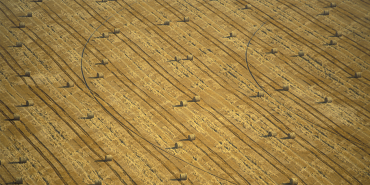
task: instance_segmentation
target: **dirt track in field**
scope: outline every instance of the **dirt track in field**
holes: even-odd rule
[[[336,7],[330,7],[330,2],[322,0],[261,0],[257,1],[203,0],[134,0],[126,1],[46,0],[40,2],[20,1],[0,1],[0,83],[0,161],[0,184],[11,183],[21,176],[25,184],[94,184],[97,179],[106,185],[127,184],[289,184],[291,178],[296,178],[299,184],[365,184],[370,181],[370,72],[370,3],[363,0],[336,2]],[[187,173],[187,180],[178,180],[181,173]],[[19,157],[27,157],[27,163],[18,163]],[[26,106],[26,100],[34,100],[34,106]],[[106,155],[113,155],[113,161],[104,161]],[[268,137],[268,131],[277,132],[276,137]],[[189,134],[195,134],[196,139],[191,141],[187,139]],[[182,142],[183,148],[175,148],[175,142]],[[200,96],[201,101],[194,103],[193,96]],[[14,113],[20,114],[20,120],[13,120]],[[355,72],[362,72],[362,78],[355,78]],[[87,119],[87,113],[94,113],[94,119]],[[184,107],[179,104],[185,99],[189,104]],[[333,100],[330,104],[324,101],[327,96]],[[19,28],[19,22],[25,22],[25,28]],[[288,137],[288,133],[296,133],[294,139]],[[23,42],[22,47],[15,47],[16,42]],[[105,78],[97,78],[97,73],[103,73]],[[74,87],[68,87],[66,82],[74,82]],[[336,30],[344,34],[339,37],[335,36]],[[24,75],[26,70],[32,72],[30,77]],[[108,64],[102,65],[102,59],[108,59]],[[114,28],[120,28],[120,33],[113,33]],[[109,33],[109,38],[102,38],[103,33]],[[298,51],[303,51],[306,55],[299,57]],[[272,53],[271,48],[277,48],[278,53]],[[330,45],[331,40],[337,41],[337,45]],[[283,90],[284,85],[290,86],[288,91]],[[265,92],[263,97],[256,96],[260,92]],[[184,17],[189,17],[190,22],[184,22]],[[327,9],[330,15],[321,15]],[[232,31],[237,37],[229,37]],[[32,11],[32,17],[25,16]],[[186,58],[192,54],[192,61]],[[250,9],[244,8],[250,3]]]

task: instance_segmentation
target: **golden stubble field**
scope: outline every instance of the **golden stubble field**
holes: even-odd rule
[[[186,184],[334,184],[367,184],[370,180],[370,107],[369,103],[370,87],[370,2],[363,0],[344,1],[304,0],[213,0],[132,0],[128,1],[46,0],[39,2],[28,0],[2,1],[0,3],[0,119],[0,184],[19,182],[26,184]],[[181,181],[180,174],[186,174],[187,178]],[[187,139],[193,133],[196,140]],[[201,101],[193,101],[197,95]],[[17,121],[15,113],[21,117]],[[175,143],[183,146],[175,148]],[[87,117],[92,112],[93,118]]]

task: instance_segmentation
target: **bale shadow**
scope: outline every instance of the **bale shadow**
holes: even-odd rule
[[[170,147],[168,148],[164,148],[167,149],[176,149],[176,147]]]
[[[323,101],[321,102],[316,102],[316,104],[325,104],[327,102]]]
[[[178,140],[181,141],[191,141],[188,139],[180,139],[182,140]]]
[[[181,181],[181,179],[169,179],[172,181]]]
[[[18,121],[20,120],[14,119],[4,119],[4,121]]]
[[[98,79],[100,77],[95,77],[97,76],[93,77],[87,77],[93,79]]]
[[[260,136],[266,138],[272,137],[273,136],[265,135]]]
[[[279,138],[282,139],[290,139],[290,137],[286,136],[288,137]]]
[[[107,162],[104,160],[95,160],[95,162]]]
[[[259,96],[256,95],[254,96],[248,96],[251,98],[257,98]]]
[[[58,88],[68,88],[70,86],[61,86]]]
[[[87,119],[88,120],[93,118],[88,118],[87,116],[85,117],[81,117],[78,119],[85,119],[86,120]]]
[[[184,107],[181,105],[173,105],[173,107]]]
[[[21,164],[21,162],[17,161],[15,162],[10,162],[7,164]]]
[[[286,91],[283,89],[275,89],[275,91]]]
[[[105,65],[102,63],[95,63],[95,65]]]
[[[346,77],[349,78],[358,78],[354,76],[350,76],[352,77]]]
[[[27,107],[27,105],[26,105],[20,104],[22,105],[18,105],[15,107]]]

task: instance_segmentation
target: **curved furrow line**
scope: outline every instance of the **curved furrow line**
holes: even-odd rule
[[[42,157],[50,166],[60,179],[65,185],[68,185],[67,181],[64,179],[59,171],[53,164],[37,146],[33,143],[32,142],[26,135],[16,124],[3,110],[0,110],[0,111],[12,124],[18,131],[28,142],[28,143],[32,145],[32,146]],[[73,184],[78,184],[72,177],[68,171],[49,149],[33,134],[23,121],[20,120],[19,122],[23,124],[28,133],[34,137],[38,142],[41,145],[45,148],[48,152],[56,161],[65,171],[73,182],[75,183]],[[14,114],[8,106],[1,100],[0,99],[0,104],[1,104],[12,114]]]
[[[342,167],[337,164],[338,166],[342,168]],[[322,153],[322,155],[325,155],[326,157],[326,155]],[[337,172],[340,176],[342,174],[340,174]],[[333,162],[335,163],[334,160]],[[324,160],[323,162],[325,162]],[[335,170],[334,168],[333,170]],[[354,179],[356,179],[355,177]],[[162,4],[162,6],[163,6],[163,5]],[[201,33],[200,32],[200,34],[201,34]],[[204,36],[204,35],[203,34],[203,36]],[[215,43],[214,42],[214,44],[215,44]],[[330,159],[330,158],[329,157],[329,159]],[[329,166],[329,165],[328,164],[328,166]],[[344,177],[344,179],[345,179],[345,178]]]
[[[141,133],[134,127],[133,127],[136,131],[137,133]],[[98,58],[93,52],[89,51],[92,53],[93,53],[93,55],[97,58]],[[69,31],[70,35],[73,35],[71,36],[76,37],[71,33]],[[97,49],[98,53],[100,53],[102,55],[100,51],[98,50]],[[78,33],[75,29],[74,31],[77,33]],[[125,117],[123,116],[119,114],[121,117]],[[115,112],[118,114],[118,111]],[[74,39],[79,40],[77,38]],[[117,70],[119,70],[118,67]],[[68,31],[66,28],[65,29]],[[83,38],[82,35],[81,37]],[[133,92],[135,92],[134,90]]]
[[[287,37],[288,39],[292,38],[298,42],[299,42],[307,46],[310,46],[310,49],[316,53],[317,55],[321,56],[331,63],[339,68],[345,73],[349,74],[349,76],[353,76],[353,75],[355,71],[342,62],[331,54],[321,48],[303,37],[297,34],[292,30],[283,24],[271,18],[271,17],[255,6],[252,6],[261,13],[268,16],[270,19],[268,21],[291,37]],[[363,81],[370,81],[369,79],[364,77],[363,79],[359,78],[356,82],[355,84],[361,85],[370,86],[370,83],[369,83]],[[294,11],[301,15],[306,19],[320,27],[330,33],[327,29],[318,24],[304,16],[299,12],[292,8],[290,9]],[[303,11],[295,5],[290,3],[289,2],[290,6],[286,5],[287,4],[281,3],[288,7],[295,7]],[[260,20],[257,16],[253,16],[257,19],[262,22],[265,22],[268,19],[264,20]],[[342,36],[342,37],[352,41],[355,43],[355,41],[354,41],[349,38],[345,36]],[[322,24],[319,20],[313,17],[314,20],[319,22]],[[352,44],[352,46],[360,50],[357,46],[356,46]],[[367,52],[361,50],[364,53],[370,56]],[[345,80],[348,76],[346,74],[344,78]],[[277,24],[281,25],[281,27],[277,26]],[[352,72],[350,72],[349,71],[344,69],[348,69]],[[307,15],[312,17],[312,16],[306,13]],[[328,27],[327,25],[324,26]],[[294,42],[293,39],[292,42]]]
[[[344,72],[351,76],[353,76],[353,75],[355,71],[347,66],[334,56],[321,48],[312,42],[301,36],[295,33],[294,31],[283,24],[275,20],[269,15],[255,6],[251,6],[259,12],[265,15],[271,19],[268,19],[264,18],[273,25],[281,30],[287,34],[292,38],[298,42],[310,47],[310,49],[316,53],[332,63],[332,64],[336,66]],[[363,80],[359,79],[358,82],[366,86],[370,86],[370,83],[363,82]],[[290,3],[289,4],[303,11],[295,5]],[[303,16],[301,13],[293,9],[290,10],[292,10]],[[370,81],[370,79],[364,77],[365,81]],[[328,29],[324,28],[320,25],[317,25],[326,30]],[[314,18],[317,21],[321,23],[318,19]],[[288,6],[280,1],[278,2],[280,2],[286,6]],[[315,22],[309,19],[308,20],[314,23]],[[370,55],[365,52],[361,50],[363,52],[370,56]],[[263,22],[265,21],[261,20],[259,21]],[[312,17],[312,16],[308,14],[308,15]],[[357,47],[353,45],[353,47]],[[344,37],[347,38],[349,37]]]
[[[162,35],[164,34],[160,34],[158,35]],[[289,178],[288,175],[287,177]],[[157,34],[158,34],[158,33],[157,32]],[[189,97],[190,97],[190,96],[189,95]]]
[[[242,59],[244,59],[234,51],[225,45],[224,45],[226,48],[237,56],[237,58]],[[234,57],[230,55],[230,57],[231,57],[236,61],[239,63],[245,68],[245,66],[240,63],[239,60],[238,60]],[[219,11],[218,12],[214,12],[213,10],[213,13],[217,15],[219,15],[223,14],[223,13]],[[215,39],[216,41],[221,43],[222,44],[221,42],[216,39],[214,37],[214,41]],[[340,128],[337,124],[333,122],[338,128]],[[231,20],[232,22],[232,19],[228,17],[230,22]],[[227,53],[224,49],[220,48],[226,53]],[[364,114],[365,116],[369,118],[368,115]],[[361,140],[357,139],[358,141],[362,142]],[[211,11],[208,7],[205,8],[207,8]],[[212,42],[216,45],[213,41],[210,42]],[[362,144],[366,145],[365,143]],[[343,136],[342,136],[342,137],[346,138]],[[225,16],[227,17],[226,14]],[[201,34],[200,31],[199,33]],[[320,111],[319,113],[321,114]],[[268,84],[267,82],[266,84]]]
[[[63,120],[88,147],[90,150],[100,158],[102,158],[102,156],[98,155],[98,153],[89,146],[86,142],[86,141],[81,138],[73,127],[59,115],[58,111],[51,107],[51,105],[47,103],[46,102],[44,99],[42,99],[40,95],[36,92],[24,81],[26,85],[30,88],[33,93],[37,96],[47,105]],[[66,113],[65,113],[80,129],[85,135],[89,138],[106,154],[102,148],[98,145],[78,123]],[[35,84],[35,87],[39,89],[44,95],[56,105],[64,112],[65,112],[63,108],[57,104],[55,102],[50,96],[41,89],[33,79],[34,78],[31,78]],[[121,165],[120,165],[115,161],[114,161],[123,171],[130,179],[133,182],[132,178],[131,178],[123,168]],[[8,54],[17,65],[22,69],[20,66],[12,56],[1,46]],[[113,169],[111,165],[107,163],[107,164],[116,175],[118,175],[118,173],[114,170]],[[19,75],[20,75],[14,68],[10,66],[9,62],[7,62],[8,64],[13,70],[15,72]],[[59,67],[65,72],[64,73],[68,75],[68,73],[64,71],[64,69],[58,63]],[[44,48],[37,44],[45,53],[47,53]],[[120,176],[116,176],[120,179],[121,179],[122,183],[125,183],[121,178]],[[54,58],[53,58],[49,55],[55,62],[56,63],[57,63]],[[72,80],[73,80],[73,78],[69,78]],[[29,36],[29,38],[33,39]],[[30,50],[29,48],[26,49]],[[75,81],[74,82],[76,85]]]
[[[190,179],[189,181],[192,183]],[[203,169],[198,168],[201,170]],[[133,127],[133,128],[137,129],[134,127]],[[176,176],[174,175],[173,173],[174,177]],[[133,132],[132,129],[131,131]],[[123,117],[122,115],[121,117]],[[186,162],[185,160],[184,162]],[[164,164],[163,162],[162,164]],[[212,173],[211,175],[213,175]],[[67,29],[67,31],[68,31],[68,30]],[[71,33],[71,35],[72,35],[72,34]],[[81,89],[81,88],[80,87],[80,89]],[[85,92],[85,94],[86,94],[86,93]],[[87,93],[87,95],[88,95],[88,94]],[[117,112],[117,111],[116,110],[116,112]],[[139,133],[139,132],[138,131],[138,133]],[[147,141],[148,141],[148,140],[147,139]],[[151,142],[151,144],[152,144],[152,143]],[[162,155],[163,155],[163,154],[162,153]],[[155,157],[156,157],[156,156],[155,155]],[[167,157],[166,156],[166,158],[167,158]],[[180,158],[180,160],[181,160],[181,159]],[[221,179],[222,179],[222,178],[221,177]],[[181,181],[181,183],[182,183],[182,182]]]
[[[216,162],[213,158],[210,157],[210,159],[222,169],[226,172],[225,173],[229,174],[230,177],[234,179],[235,182],[237,182],[230,174],[217,163]],[[220,159],[226,164],[227,164],[225,160],[221,157],[215,153],[207,146],[210,151]],[[181,131],[181,129],[172,124],[182,135],[186,137],[185,133]],[[157,112],[171,124],[171,122],[164,116],[159,112],[161,111],[157,111]],[[120,68],[115,67],[118,72],[122,75],[124,74],[118,69]],[[114,74],[121,82],[125,84],[125,83]],[[159,107],[160,105],[160,104],[153,100]],[[148,103],[152,108],[156,110],[153,106]],[[125,39],[128,39],[134,44],[131,39],[127,38]],[[152,97],[148,96],[144,91],[143,94],[144,92],[147,96],[147,97],[151,98]],[[161,106],[163,110],[167,111],[166,110],[166,109]],[[245,178],[243,176],[239,175],[241,178]],[[129,81],[136,86],[131,80]],[[175,116],[174,116],[169,113],[171,116],[175,118]],[[145,59],[145,58],[143,59],[147,61],[147,63],[151,64]],[[178,121],[179,124],[183,125],[184,124],[180,124],[182,123]],[[198,145],[197,147],[202,150]],[[80,3],[79,5],[82,7],[83,7]],[[129,80],[129,78],[125,76],[128,80]],[[88,6],[93,10],[89,5],[86,6]],[[149,56],[150,58],[154,60],[154,59]],[[136,95],[136,92],[132,90],[133,91]],[[145,99],[142,98],[146,103]],[[208,155],[206,152],[205,154],[208,156]],[[139,97],[141,96],[137,94]],[[166,77],[163,78],[167,79]],[[234,168],[229,167],[232,169]],[[248,181],[245,182],[249,183]],[[121,39],[122,41],[124,40],[122,39]],[[138,89],[140,89],[139,86]],[[88,12],[87,9],[86,11]],[[202,143],[204,144],[203,141]]]
[[[342,100],[344,103],[348,105],[352,107],[358,111],[361,112],[362,115],[368,118],[370,118],[369,116],[370,110],[364,108],[363,106],[356,102],[343,95],[339,94],[339,92],[335,89],[330,86],[329,86],[325,88],[329,88],[338,93],[341,98],[337,97],[338,96],[334,95],[336,99]],[[298,67],[305,71],[307,71],[298,64],[296,63],[292,60],[288,58],[291,58],[286,56],[281,52],[279,52],[279,54],[275,55],[277,57],[282,61],[284,61],[286,65],[290,66],[293,70],[298,72],[303,76],[305,76],[305,74],[300,72],[296,68],[292,67],[291,63],[294,63]],[[333,94],[334,93],[330,92],[327,90],[322,86],[313,81],[309,79],[316,78],[314,79],[318,80],[324,84],[322,80],[313,75],[309,74],[311,73],[306,73],[307,75],[311,75],[312,78],[308,78],[311,82],[320,87],[327,92],[331,93],[329,94]],[[347,101],[343,100],[342,98],[347,99],[357,105],[355,108],[354,106],[348,104]],[[280,54],[284,57],[286,59],[291,61],[289,63],[285,61],[286,60],[280,58]],[[257,38],[255,38],[264,43],[265,43],[264,41]],[[364,113],[358,109],[368,112],[368,113]],[[267,47],[263,47],[266,49],[267,49]],[[240,29],[237,30],[241,31]],[[241,25],[240,26],[243,28]],[[311,85],[313,84],[308,84]],[[243,33],[242,31],[241,33]]]
[[[103,159],[103,156],[99,154],[93,149],[92,149],[91,145],[86,142],[89,142],[84,140],[77,132],[69,122],[65,119],[63,117],[59,112],[63,112],[65,116],[66,116],[76,125],[77,125],[80,130],[84,133],[87,138],[90,138],[94,145],[95,144],[101,150],[102,150],[104,154],[107,154],[90,136],[71,116],[44,91],[40,88],[32,77],[29,78],[33,81],[35,87],[47,98],[52,104],[47,103],[45,99],[46,98],[44,98],[23,79],[24,82],[31,91],[33,93],[41,100],[65,123],[89,149],[90,150],[100,159]],[[107,165],[121,181],[122,183],[126,184],[122,179],[119,174],[115,171],[109,163],[106,163]],[[6,62],[10,68],[11,67],[14,72],[18,75],[22,75],[16,71],[10,64],[7,60]],[[13,60],[18,66],[20,68],[23,70],[13,57],[8,53],[9,56],[11,56]],[[56,105],[61,111],[56,110],[52,105]],[[124,172],[130,179],[133,183],[135,183],[129,175],[125,173],[125,170]],[[114,159],[113,161],[123,170],[124,170]]]
[[[340,96],[346,98],[346,97],[340,94],[341,93],[334,89],[332,89],[336,91],[338,95],[333,94],[333,93],[326,90],[324,88],[322,85],[320,85],[314,81],[310,80],[312,82],[319,87],[320,87],[324,90],[328,92],[334,97],[337,99],[341,100],[342,101],[349,106],[354,108],[355,110],[359,111],[359,110],[348,103],[347,103],[349,99],[346,101],[338,97]],[[360,105],[357,103],[353,101],[352,102],[354,103],[359,107],[363,109],[364,110],[365,110],[370,113],[370,110],[368,110],[364,108]],[[366,114],[361,112],[365,117],[370,118],[369,114]],[[303,70],[308,74],[309,74],[308,71],[307,71],[301,67],[299,67]],[[323,83],[324,85],[325,83],[323,81],[318,78],[316,79]],[[291,66],[289,63],[286,62],[284,63],[288,65]],[[297,69],[292,67],[295,71],[299,71],[297,70],[295,70]],[[299,73],[303,75],[305,74],[301,73]],[[319,113],[322,115],[322,114],[320,111]],[[284,61],[283,59],[280,60]],[[230,21],[232,21],[231,18]],[[298,63],[297,66],[299,66]],[[363,144],[367,145],[364,143],[363,143]],[[311,78],[306,78],[309,79]],[[310,83],[309,85],[311,85]]]
[[[165,34],[161,34],[157,33],[157,35],[163,35]],[[282,172],[283,174],[285,173],[283,172]],[[288,175],[287,177],[289,178]],[[219,120],[219,119],[218,118],[218,120]],[[262,155],[262,157],[263,157],[263,156]]]

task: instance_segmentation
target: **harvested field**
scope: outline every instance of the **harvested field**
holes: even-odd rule
[[[369,184],[370,176],[370,2],[364,0],[342,1],[306,0],[261,0],[255,1],[237,0],[143,0],[113,1],[61,0],[37,1],[0,1],[0,167],[0,184],[22,183],[39,185],[54,184],[102,184],[106,185],[129,184],[315,184]]]

